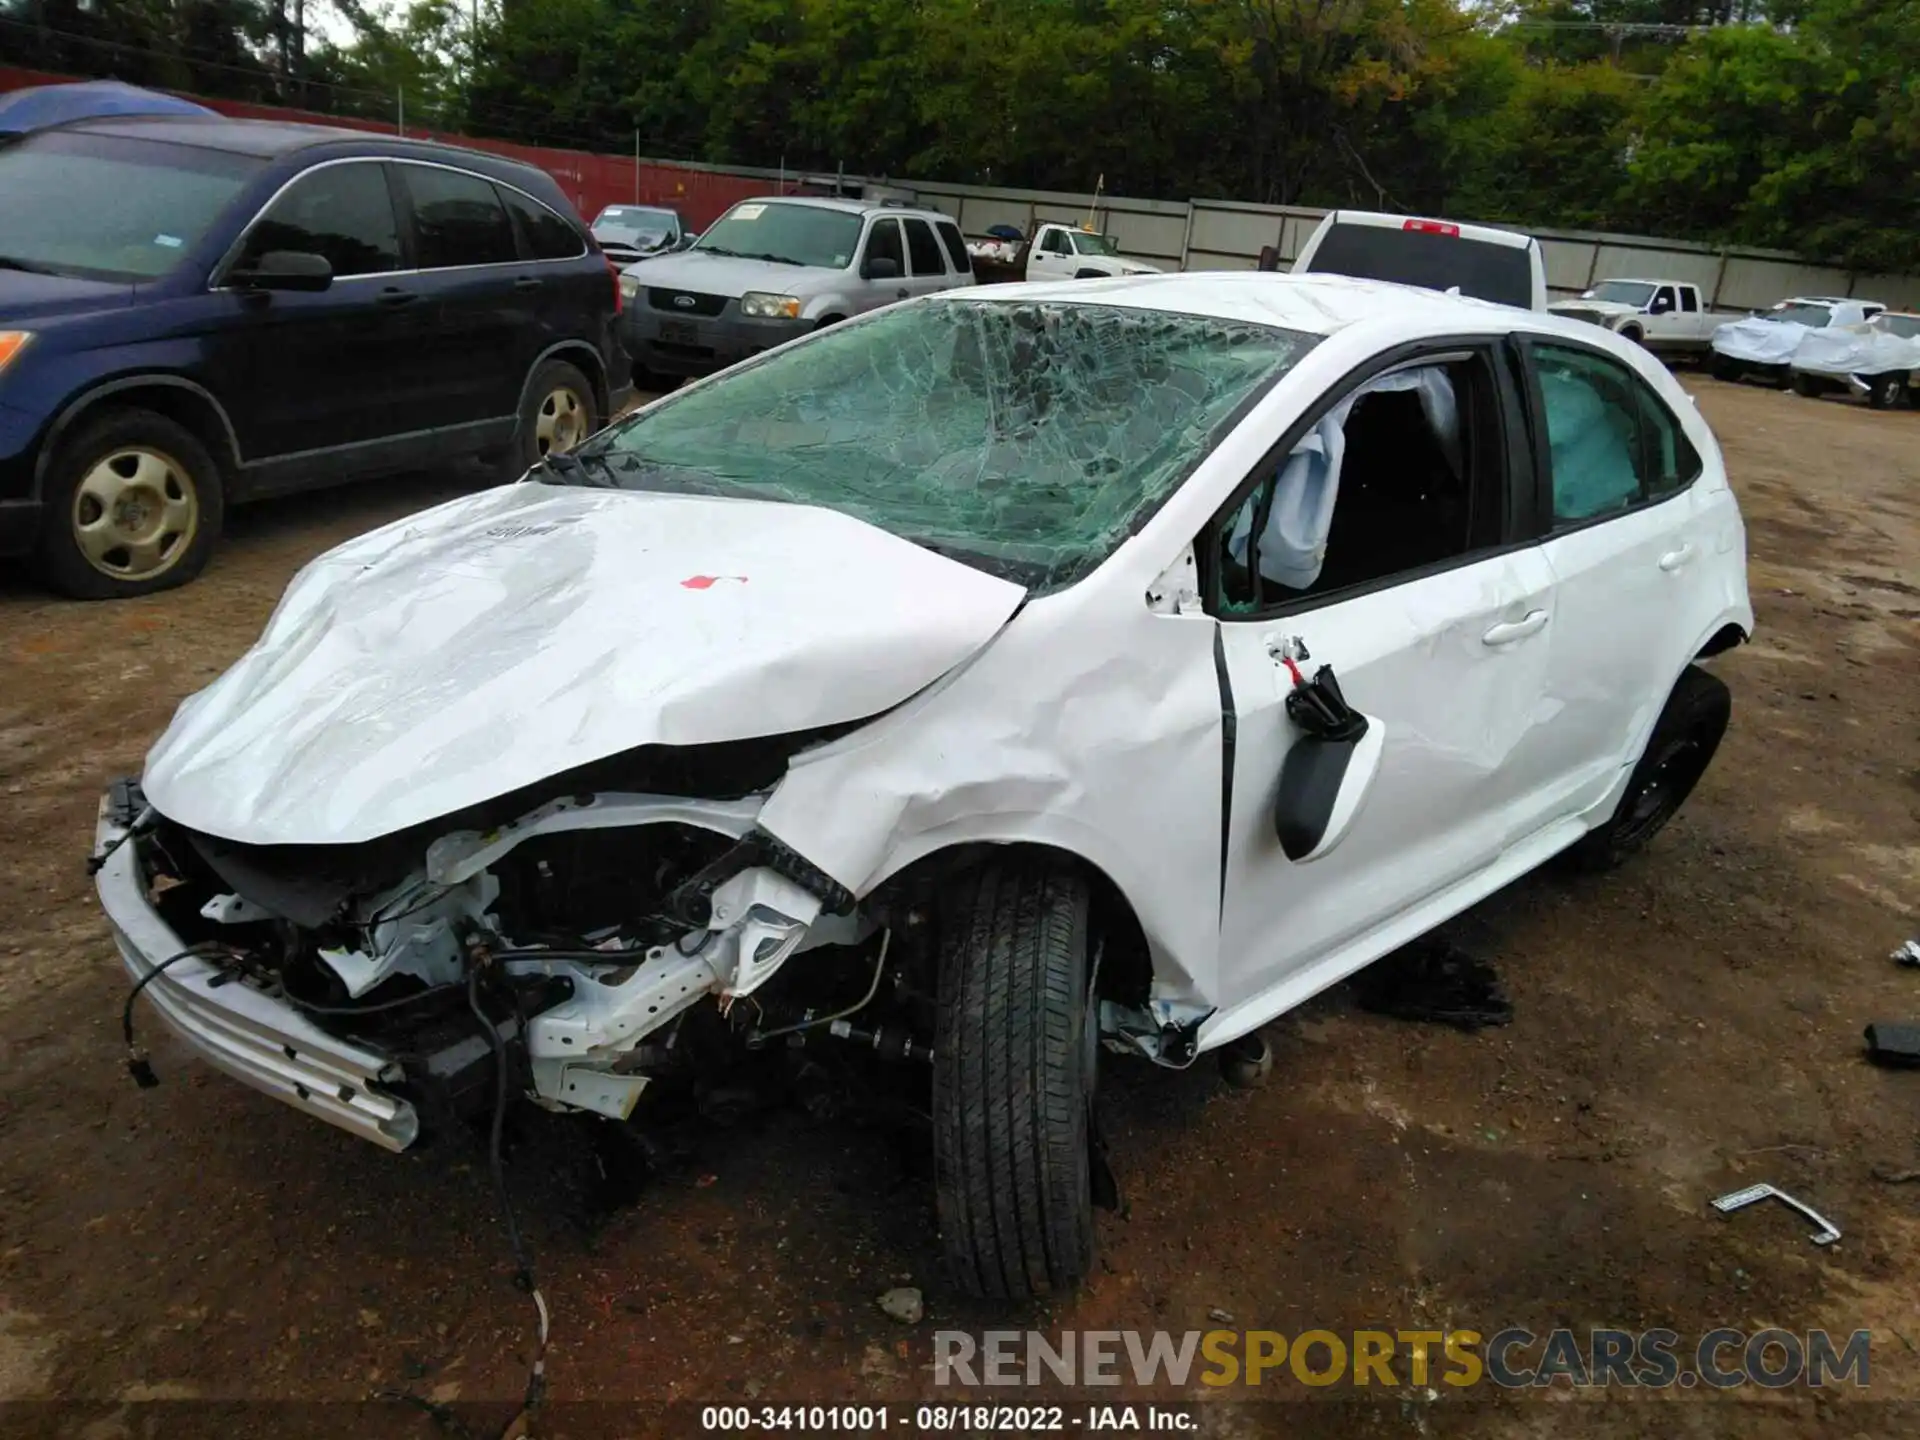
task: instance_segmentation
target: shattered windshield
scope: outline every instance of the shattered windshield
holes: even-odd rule
[[[1584,298],[1632,306],[1638,308],[1643,307],[1651,301],[1655,288],[1652,283],[1633,281],[1604,281],[1587,291]]]
[[[1065,586],[1087,574],[1171,494],[1252,401],[1303,357],[1318,337],[1253,323],[1100,305],[953,299],[888,308],[671,397],[607,432],[579,452],[584,463],[546,481],[755,498],[828,507],[1037,590]]]

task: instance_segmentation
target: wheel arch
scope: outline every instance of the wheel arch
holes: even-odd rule
[[[145,408],[163,415],[195,434],[226,473],[222,478],[230,485],[242,462],[236,432],[224,408],[208,389],[184,377],[161,374],[123,376],[88,388],[63,406],[47,429],[35,457],[34,494],[43,494],[45,476],[59,445],[83,420],[105,408]]]
[[[595,391],[595,398],[603,424],[610,418],[611,396],[609,381],[602,356],[592,345],[583,339],[573,338],[556,342],[542,351],[529,366],[523,380],[522,389],[515,415],[523,413],[532,391],[534,377],[542,365],[554,360],[562,360],[582,370]]]

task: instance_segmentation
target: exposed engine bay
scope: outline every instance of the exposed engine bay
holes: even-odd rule
[[[747,789],[812,734],[712,748],[728,755],[635,752],[621,759],[625,774],[557,776],[544,799],[523,792],[431,825],[356,846],[250,846],[203,834],[152,813],[139,844],[141,885],[158,914],[221,978],[296,1008],[322,1030],[392,1058],[404,1078],[390,1087],[413,1103],[429,1129],[483,1105],[501,1047],[517,1056],[516,1081],[537,1105],[627,1120],[650,1082],[709,1064],[715,1043],[755,1050],[771,1041],[832,1038],[922,1066],[932,1057],[934,974],[923,883],[862,902],[754,824],[764,796]],[[655,786],[647,792],[569,788],[607,779]]]

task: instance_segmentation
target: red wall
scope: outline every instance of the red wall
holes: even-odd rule
[[[703,230],[736,201],[778,189],[775,181],[684,166],[642,162],[638,166],[631,156],[611,156],[408,128],[407,138],[428,138],[500,154],[537,165],[551,175],[585,218],[592,219],[606,204],[651,203],[675,206],[692,229]],[[358,129],[389,135],[397,132],[393,124],[192,95],[184,96],[233,117],[281,120]],[[34,85],[66,83],[76,78],[0,66],[0,92]]]

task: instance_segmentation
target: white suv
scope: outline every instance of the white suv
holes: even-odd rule
[[[1729,717],[1728,690],[1697,665],[1750,632],[1743,525],[1714,437],[1685,394],[1647,352],[1589,324],[1343,278],[1205,273],[955,291],[849,321],[655,402],[517,484],[458,499],[341,545],[297,576],[253,650],[179,710],[145,767],[101,804],[97,883],[129,974],[190,1046],[247,1083],[393,1150],[408,1147],[449,1096],[492,1096],[495,1055],[538,1105],[643,1121],[654,1098],[745,1055],[908,1095],[931,1119],[941,1243],[962,1288],[1001,1298],[1072,1287],[1092,1263],[1095,1081],[1102,1050],[1171,1069],[1253,1042],[1258,1027],[1562,852],[1608,867],[1647,844],[1706,769]]]

